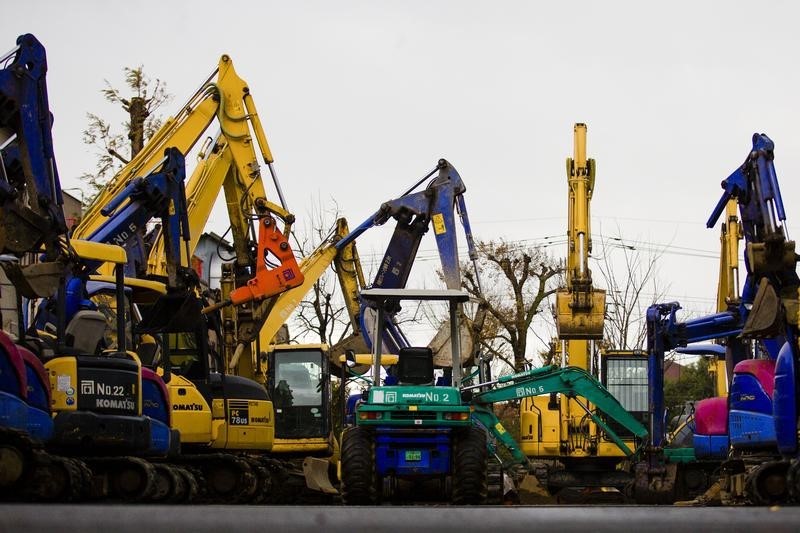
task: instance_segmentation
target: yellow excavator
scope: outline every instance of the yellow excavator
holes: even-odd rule
[[[247,276],[258,265],[258,255],[251,252],[253,231],[248,231],[249,217],[242,209],[255,187],[238,178],[241,167],[226,135],[222,133],[204,146],[198,164],[186,185],[188,219],[191,237],[187,247],[189,255],[195,251],[199,235],[209,218],[220,189],[224,191],[236,252],[236,261],[222,264],[221,301],[207,310],[221,307],[219,344],[222,352],[220,367],[227,374],[252,380],[266,387],[275,404],[275,435],[270,454],[278,459],[292,459],[283,463],[293,475],[281,480],[277,488],[282,492],[281,501],[296,501],[297,493],[309,494],[296,486],[298,479],[303,480],[302,485],[327,494],[337,493],[329,483],[327,456],[338,448],[331,432],[329,355],[327,345],[275,343],[275,336],[300,302],[326,270],[336,254],[335,243],[348,233],[347,221],[340,218],[330,236],[308,256],[299,262],[297,278],[301,283],[271,298],[255,299],[245,305],[224,305],[234,303],[236,293],[246,289]],[[160,234],[154,241],[148,261],[148,272],[155,275],[165,275],[163,238]],[[318,381],[315,394],[306,393],[288,402],[285,389],[305,388],[307,375]]]
[[[555,311],[558,337],[550,344],[556,360],[563,366],[578,367],[597,377],[602,375],[602,383],[620,402],[625,409],[641,420],[647,410],[647,361],[642,352],[599,349],[603,336],[606,292],[594,286],[589,263],[592,246],[590,206],[595,184],[595,160],[586,157],[587,126],[579,122],[574,127],[574,157],[567,159],[568,205],[568,248],[565,269],[566,284],[557,291]],[[622,451],[592,420],[588,413],[594,411],[594,406],[577,398],[554,394],[523,399],[520,407],[521,449],[538,467],[537,476],[560,501],[578,503],[594,501],[617,502],[624,499],[621,491],[630,480],[628,474],[618,470],[617,466],[625,457]],[[610,427],[621,436],[630,449],[636,449],[633,436],[614,424],[613,420],[606,420]]]
[[[214,192],[200,196],[201,204],[188,204],[195,211],[188,218],[186,234],[193,240],[181,249],[179,264],[187,266],[197,238],[207,220],[220,189],[230,192],[228,204],[235,240],[240,286],[229,303],[242,304],[267,298],[301,283],[303,279],[286,239],[294,218],[286,209],[272,164],[273,160],[248,85],[236,74],[230,56],[222,56],[216,70],[173,119],[169,118],[150,141],[95,200],[76,230],[76,235],[93,235],[103,223],[107,204],[113,201],[138,178],[149,175],[159,165],[167,148],[186,154],[216,118],[225,147],[220,153],[227,163],[223,171],[211,174],[216,183],[190,181],[190,191],[205,188]],[[213,468],[198,472],[204,481],[214,485],[212,501],[264,501],[264,495],[276,486],[276,473],[280,475],[280,465],[262,460],[274,445],[274,418],[273,407],[262,385],[242,377],[223,375],[225,365],[209,360],[210,352],[206,345],[208,331],[189,335],[163,328],[158,336],[161,340],[160,369],[168,383],[169,400],[175,413],[172,425],[180,431],[183,450],[193,453],[204,448],[219,459]],[[163,279],[170,271],[162,235],[154,234],[150,240],[150,255],[142,254],[129,273],[141,277]],[[268,201],[261,177],[255,143],[273,177],[283,204],[279,206]],[[130,286],[142,308],[151,307],[159,288],[136,286]],[[240,328],[247,319],[247,307],[236,313]],[[222,335],[212,319],[207,328]],[[283,231],[278,230],[276,218],[283,222]],[[145,228],[135,227],[130,231],[144,233]]]

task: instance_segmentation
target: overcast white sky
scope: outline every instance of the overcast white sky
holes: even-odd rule
[[[467,204],[477,238],[538,239],[566,232],[566,182],[563,159],[571,155],[573,122],[589,124],[588,150],[599,168],[593,207],[594,237],[620,234],[641,249],[667,247],[660,270],[662,285],[670,284],[668,295],[696,314],[711,312],[716,288],[718,233],[703,226],[721,193],[719,182],[745,159],[753,132],[766,132],[776,143],[776,165],[793,237],[800,162],[800,135],[796,126],[800,75],[796,66],[800,39],[796,26],[800,9],[796,2],[570,2],[380,1],[210,2],[198,0],[161,2],[31,1],[7,4],[0,25],[6,50],[20,33],[34,33],[47,49],[49,98],[55,118],[54,143],[63,187],[79,186],[78,175],[93,168],[91,150],[81,143],[88,110],[107,116],[113,113],[100,94],[105,79],[121,86],[123,66],[143,65],[148,75],[164,79],[174,99],[164,112],[173,113],[210,73],[222,53],[230,54],[240,75],[248,81],[267,132],[289,206],[303,223],[314,202],[335,203],[354,227],[386,200],[396,196],[445,156],[458,169],[467,185]],[[386,243],[362,246],[365,257]],[[434,249],[431,237],[421,251]]]

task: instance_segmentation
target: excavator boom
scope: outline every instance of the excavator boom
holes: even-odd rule
[[[0,145],[15,140],[3,152],[0,164],[0,203],[3,221],[0,230],[0,252],[19,254],[33,250],[44,244],[46,261],[53,261],[65,252],[62,242],[66,235],[67,229],[62,207],[63,201],[52,141],[52,118],[49,106],[46,80],[47,64],[45,50],[41,43],[30,33],[17,38],[17,46],[2,58],[3,67],[0,74]]]
[[[568,247],[566,275],[566,285],[558,290],[556,297],[557,323],[558,336],[562,340],[600,340],[603,336],[603,326],[605,310],[605,291],[593,287],[591,273],[588,262],[592,248],[590,206],[594,188],[595,172],[595,160],[586,158],[586,125],[579,123],[574,126],[574,158],[567,158],[568,198]]]

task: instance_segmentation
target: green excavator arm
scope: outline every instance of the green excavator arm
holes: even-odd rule
[[[501,377],[494,381],[477,387],[492,387],[473,395],[472,402],[474,407],[473,416],[493,434],[495,438],[508,448],[517,461],[526,462],[526,458],[519,449],[518,445],[508,434],[494,415],[489,406],[494,403],[553,393],[560,393],[572,398],[583,397],[596,407],[596,409],[615,421],[644,443],[648,434],[647,429],[622,406],[619,402],[602,384],[586,371],[577,367],[560,367],[553,365]],[[624,442],[595,412],[580,403],[586,410],[587,414],[626,455],[630,456],[635,453]]]

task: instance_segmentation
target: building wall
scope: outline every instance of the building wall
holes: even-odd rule
[[[207,235],[203,234],[200,238],[194,253],[195,257],[200,260],[201,271],[199,274],[201,281],[206,284],[212,289],[218,289],[220,286],[221,266],[223,262],[219,255],[221,255],[226,258],[231,258],[233,253],[228,247],[220,246],[218,254],[218,240]]]
[[[66,192],[62,192],[63,202],[63,210],[67,226],[70,229],[77,225],[80,221],[82,216],[82,206],[80,200]]]

